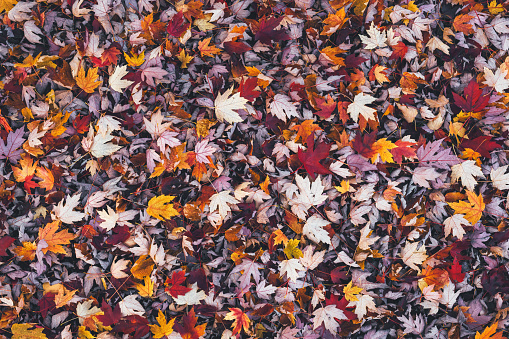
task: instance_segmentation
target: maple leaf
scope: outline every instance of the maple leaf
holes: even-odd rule
[[[230,195],[231,191],[222,191],[215,194],[210,197],[210,203],[209,207],[211,212],[218,210],[219,214],[224,219],[231,210],[229,204],[238,204],[240,201]]]
[[[444,169],[449,169],[449,166],[455,165],[460,162],[456,155],[451,154],[451,148],[441,149],[441,146],[443,139],[440,139],[422,146],[418,149],[416,153],[420,163],[427,166]]]
[[[243,120],[238,113],[233,110],[245,109],[245,106],[248,102],[248,100],[242,97],[238,92],[232,95],[233,91],[233,86],[223,93],[218,95],[215,100],[214,105],[216,116],[220,122],[226,121],[230,123],[242,122]]]
[[[17,3],[17,1],[15,0],[2,0],[0,3],[0,12],[1,14],[4,10],[8,13]]]
[[[492,169],[490,175],[494,187],[500,190],[505,190],[509,189],[509,174],[505,172],[509,166],[505,165],[500,167],[496,169]]]
[[[464,138],[461,142],[459,146],[460,149],[465,150],[469,148],[475,152],[478,152],[482,156],[487,158],[491,158],[491,151],[502,148],[502,146],[491,140],[493,136],[481,136],[474,139],[466,139]]]
[[[20,156],[23,150],[17,150],[26,141],[23,137],[24,131],[23,127],[9,133],[7,137],[7,142],[6,144],[2,138],[0,138],[0,159],[5,159],[5,158],[9,159],[11,163],[16,163],[20,158]]]
[[[465,219],[469,221],[473,226],[481,219],[482,213],[484,210],[485,206],[482,195],[480,193],[478,196],[473,192],[467,190],[466,193],[469,202],[464,201],[449,203],[448,202],[449,206],[455,210],[455,213],[463,214]]]
[[[454,257],[453,265],[448,269],[449,277],[454,281],[459,283],[463,281],[466,275],[467,274],[462,272],[462,267],[459,263],[458,259]]]
[[[318,309],[313,312],[313,331],[323,324],[326,329],[334,335],[336,335],[339,324],[337,320],[348,320],[348,319],[342,310],[337,308],[336,305],[328,305]]]
[[[464,98],[453,92],[452,94],[456,105],[462,109],[467,112],[479,112],[483,110],[489,102],[490,96],[489,94],[484,94],[484,91],[480,88],[478,83],[473,79],[472,79],[467,86],[463,91]]]
[[[16,255],[20,257],[22,261],[29,261],[34,260],[36,253],[37,246],[36,242],[24,241],[23,243],[22,241],[22,246],[18,246],[12,251],[17,254]]]
[[[21,166],[21,168],[20,168],[13,166],[12,168],[16,181],[20,182],[24,182],[25,181],[27,177],[31,177],[35,173],[37,166],[37,162],[34,163],[32,158],[28,155],[24,154],[19,162]]]
[[[131,272],[134,277],[141,280],[148,276],[152,273],[154,266],[155,262],[154,261],[150,256],[146,255],[142,255],[134,264],[132,268],[131,267]]]
[[[42,179],[42,181],[38,182],[39,187],[43,188],[47,191],[49,191],[53,188],[54,184],[54,177],[52,171],[47,168],[43,166],[38,166],[36,170],[36,176]]]
[[[166,219],[170,219],[174,216],[178,216],[180,214],[175,210],[173,206],[175,205],[169,203],[174,200],[175,196],[160,195],[160,196],[151,198],[151,199],[148,203],[147,213],[153,217],[163,221]]]
[[[412,141],[406,141],[402,139],[403,140],[398,140],[394,143],[395,147],[390,149],[390,151],[395,160],[398,164],[402,164],[403,161],[403,157],[406,157],[408,159],[412,159],[416,157],[416,151],[414,147],[416,146],[416,143]]]
[[[359,36],[361,39],[362,43],[366,44],[365,49],[371,49],[382,48],[387,46],[386,41],[387,43],[387,33],[384,31],[382,32],[376,28],[373,21],[372,21],[369,29],[367,30],[368,36],[360,35]]]
[[[68,195],[65,203],[63,198],[59,203],[53,210],[56,219],[61,221],[67,224],[72,224],[78,221],[82,221],[85,216],[85,213],[73,211],[79,204],[80,194],[76,194],[72,196]]]
[[[401,256],[405,264],[417,271],[420,272],[420,270],[417,264],[422,264],[427,257],[426,250],[424,244],[418,249],[418,242],[411,243],[407,241],[404,248],[401,251]]]
[[[211,38],[206,38],[208,39],[203,40],[198,43],[198,48],[202,57],[205,55],[205,56],[209,56],[213,57],[216,54],[221,52],[221,49],[218,48],[214,45],[209,45],[211,40]]]
[[[303,254],[299,259],[301,263],[306,269],[310,270],[314,270],[319,264],[323,262],[325,253],[327,251],[322,251],[314,252],[314,246],[310,245],[309,245],[304,249]]]
[[[316,243],[322,242],[331,245],[331,239],[329,233],[322,227],[329,225],[330,223],[322,218],[316,214],[312,215],[306,222],[304,226],[302,231],[305,236]]]
[[[346,15],[345,8],[344,7],[334,13],[329,13],[328,17],[323,21],[324,25],[322,32],[319,34],[329,36],[336,32],[339,28],[340,30],[344,24],[350,19],[345,17],[347,16]]]
[[[165,288],[165,292],[169,293],[172,297],[176,298],[180,295],[184,295],[192,289],[189,288],[181,285],[186,279],[185,274],[187,273],[184,271],[176,271],[178,272],[173,272],[171,278],[166,279],[165,285],[171,285],[170,287]]]
[[[257,284],[260,282],[260,276],[259,269],[261,269],[264,267],[262,265],[254,262],[253,260],[243,259],[241,264],[235,266],[230,274],[241,273],[241,277],[238,279],[240,288],[244,289],[249,286],[251,282],[251,278],[253,278]]]
[[[298,275],[297,271],[304,271],[305,269],[302,265],[298,259],[293,258],[293,259],[284,260],[279,263],[280,275],[282,276],[285,274],[290,281],[295,282],[297,281]]]
[[[113,73],[110,75],[109,80],[109,84],[112,89],[117,92],[122,93],[124,89],[128,87],[135,82],[128,80],[122,80],[123,77],[129,73],[127,70],[127,65],[123,65],[125,66],[116,66]]]
[[[68,304],[74,296],[77,291],[79,290],[67,291],[63,286],[55,296],[55,307],[58,308],[62,307]]]
[[[296,106],[289,100],[291,100],[288,96],[281,94],[276,94],[273,100],[270,105],[271,114],[275,115],[279,119],[286,122],[287,118],[298,117]]]
[[[46,339],[47,337],[43,332],[44,328],[40,327],[34,327],[32,330],[31,328],[35,325],[31,324],[13,324],[11,328],[11,331],[13,335],[12,338],[15,339]]]
[[[393,163],[393,157],[390,151],[398,146],[395,145],[395,144],[385,138],[381,138],[374,142],[371,147],[375,153],[371,158],[372,163],[377,163],[379,159],[384,162],[391,163]]]
[[[56,232],[61,222],[57,220],[47,224],[44,228],[39,228],[39,240],[43,240],[47,242],[47,247],[42,249],[42,251],[45,255],[48,251],[55,253],[66,254],[66,252],[62,246],[63,245],[70,244],[70,241],[77,237],[66,230],[59,231],[58,233]]]
[[[461,177],[463,187],[464,185],[469,191],[473,191],[477,182],[474,177],[478,177],[485,178],[480,168],[476,165],[475,161],[471,160],[467,160],[462,163],[452,166],[451,183],[454,184]]]
[[[161,310],[158,310],[158,315],[156,319],[158,323],[158,325],[149,325],[151,331],[154,335],[154,338],[161,338],[165,336],[169,336],[173,331],[174,321],[175,323],[175,318],[171,319],[168,323],[164,314]]]
[[[354,121],[358,122],[360,114],[367,120],[376,120],[374,113],[376,113],[376,109],[366,106],[367,105],[372,103],[377,99],[361,92],[354,97],[354,101],[347,107],[347,112]]]
[[[285,246],[284,252],[286,255],[288,259],[297,258],[297,259],[303,256],[302,252],[298,247],[300,240],[296,239],[290,239]]]
[[[475,33],[474,32],[472,25],[468,22],[474,18],[474,17],[471,16],[466,14],[462,14],[457,16],[456,16],[453,22],[453,26],[456,31],[461,32],[462,32],[467,35]]]
[[[313,113],[325,119],[327,119],[331,116],[337,105],[333,98],[329,95],[328,94],[327,98],[316,97],[315,100],[317,107],[319,110]]]
[[[183,18],[184,16],[182,11],[180,11],[174,15],[171,19],[168,24],[167,29],[168,34],[177,38],[180,38],[188,29],[190,25],[189,23],[185,23]]]
[[[303,121],[300,125],[293,126],[291,130],[297,130],[297,134],[295,138],[296,142],[300,140],[304,143],[306,142],[310,135],[314,133],[314,131],[318,131],[322,129],[318,126],[319,125],[313,124],[314,120],[310,119]]]
[[[199,305],[201,300],[205,299],[206,295],[204,291],[198,291],[197,283],[194,283],[191,287],[190,291],[183,295],[179,295],[178,297],[174,298],[176,304],[181,305]]]
[[[482,333],[478,332],[476,332],[475,339],[506,339],[503,335],[503,331],[497,333],[498,325],[498,321],[496,321],[490,326],[486,327]]]
[[[349,301],[357,301],[359,300],[356,295],[363,291],[363,288],[358,287],[353,285],[353,283],[351,280],[343,289],[343,293],[345,294],[345,298]]]
[[[462,226],[470,226],[470,225],[469,221],[464,218],[464,215],[460,214],[454,214],[453,216],[449,217],[444,221],[445,231],[445,237],[452,233],[454,237],[455,236],[461,241],[465,232]]]
[[[274,17],[271,17],[267,20],[265,16],[259,21],[258,30],[255,34],[255,40],[259,40],[265,44],[269,44],[273,41],[289,40],[290,38],[287,33],[283,30],[274,30],[280,24],[284,17],[282,16],[278,18]]]
[[[181,62],[181,68],[187,68],[187,64],[191,62],[194,58],[194,56],[191,56],[187,54],[185,49],[182,49],[180,53],[177,57]]]
[[[228,320],[234,320],[232,327],[233,328],[232,335],[235,335],[240,332],[243,328],[246,333],[248,333],[249,332],[250,320],[248,316],[241,309],[237,308],[229,308],[230,312],[226,314],[225,318],[223,319]]]
[[[136,287],[138,291],[140,296],[149,298],[153,296],[154,290],[154,283],[150,277],[151,276],[145,276],[143,280],[143,284],[136,284],[135,287]]]
[[[92,144],[90,148],[90,152],[94,157],[99,158],[105,157],[111,155],[123,147],[114,144],[109,141],[113,140],[114,136],[110,134],[111,130],[108,130],[107,133],[98,133],[93,137]]]
[[[331,173],[329,169],[325,168],[320,162],[328,157],[331,146],[330,144],[323,143],[319,143],[315,149],[314,144],[314,135],[310,134],[307,140],[308,149],[304,152],[300,147],[298,150],[298,157],[307,172],[313,180],[316,178],[316,174],[327,174]]]
[[[179,332],[183,339],[198,339],[205,334],[205,330],[208,323],[206,323],[196,326],[197,320],[198,320],[195,314],[194,307],[189,311],[190,312],[182,317],[182,321],[183,325],[175,324],[175,329]]]
[[[85,75],[85,69],[82,67],[80,67],[76,78],[76,82],[77,86],[87,93],[93,93],[97,87],[99,87],[102,83],[102,81],[98,80],[99,76],[97,73],[99,68],[90,68],[87,75]]]
[[[508,73],[508,70],[501,70],[500,68],[496,70],[495,74],[488,68],[484,66],[484,76],[486,80],[482,83],[494,88],[497,92],[502,93],[509,87],[509,81],[506,77]]]

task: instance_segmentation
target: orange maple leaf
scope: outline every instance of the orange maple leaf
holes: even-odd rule
[[[102,84],[102,81],[96,79],[100,78],[97,73],[99,68],[89,68],[87,76],[83,67],[80,67],[76,79],[76,83],[81,89],[87,93],[93,93],[96,88]]]
[[[468,198],[468,202],[464,201],[453,203],[449,203],[449,206],[455,210],[455,213],[465,214],[465,219],[472,223],[472,225],[476,224],[480,220],[485,207],[483,200],[483,198],[481,194],[478,196],[473,192],[467,190],[466,193]]]
[[[39,240],[45,240],[48,246],[48,247],[42,249],[42,251],[45,255],[48,251],[55,253],[65,254],[66,253],[62,245],[70,244],[70,240],[73,240],[76,236],[70,233],[66,230],[63,230],[57,233],[56,232],[61,222],[57,220],[48,224],[43,228],[39,228]]]
[[[210,37],[206,39],[199,42],[198,43],[198,48],[202,57],[205,55],[206,56],[211,56],[211,57],[221,52],[221,49],[218,48],[214,45],[209,45],[211,39]]]
[[[36,176],[42,179],[43,180],[38,183],[39,187],[46,189],[46,191],[50,191],[53,188],[54,184],[54,177],[52,171],[47,168],[43,166],[38,166],[36,172]]]
[[[494,322],[491,326],[486,327],[484,331],[481,333],[477,332],[475,336],[475,339],[504,339],[503,332],[500,332],[496,333],[497,328],[498,326],[498,322]]]
[[[242,328],[243,328],[246,333],[249,331],[250,320],[248,316],[243,311],[238,308],[229,308],[230,312],[226,315],[224,319],[227,320],[234,320],[234,323],[232,325],[233,329],[233,333],[231,334],[235,335],[240,332]]]
[[[21,165],[21,168],[15,167],[13,166],[12,168],[16,181],[21,182],[25,182],[26,178],[31,176],[35,173],[38,161],[34,163],[32,158],[26,154],[22,154],[22,158],[19,162],[19,165]]]
[[[468,23],[474,17],[466,14],[456,16],[453,22],[453,26],[455,30],[459,32],[463,32],[464,34],[469,35],[474,33],[474,30],[472,25]]]
[[[298,141],[300,137],[304,144],[307,139],[313,132],[317,130],[321,130],[321,129],[318,125],[313,123],[315,121],[312,119],[308,119],[310,120],[306,120],[299,125],[293,126],[292,129],[297,131],[297,135],[294,141]]]

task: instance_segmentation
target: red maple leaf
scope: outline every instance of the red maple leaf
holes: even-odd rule
[[[105,313],[102,315],[97,316],[97,319],[105,326],[109,326],[119,322],[122,317],[122,313],[119,304],[116,304],[115,308],[114,309],[108,304],[103,300],[101,307],[101,310]]]
[[[304,152],[299,147],[298,153],[298,157],[305,169],[313,180],[315,179],[316,173],[321,174],[327,174],[332,173],[319,162],[328,157],[331,146],[330,144],[322,143],[318,144],[314,149],[314,135],[310,134],[307,140],[308,149]]]
[[[408,46],[404,43],[402,41],[398,41],[398,42],[396,45],[392,46],[393,50],[393,52],[390,57],[389,60],[400,58],[404,58],[408,50]]]
[[[483,110],[489,102],[490,96],[489,94],[483,94],[483,90],[479,86],[477,82],[473,78],[463,92],[464,98],[454,92],[452,93],[457,106],[466,112],[479,112]]]
[[[74,119],[73,124],[73,126],[79,134],[83,134],[89,131],[89,125],[91,117],[92,116],[88,115],[82,117],[79,115]]]
[[[459,283],[463,281],[465,277],[465,273],[462,273],[462,267],[459,263],[458,259],[454,257],[453,265],[448,269],[447,270],[449,274],[449,276],[454,282]]]
[[[325,119],[328,119],[332,114],[332,113],[336,107],[336,104],[333,98],[329,95],[325,98],[315,97],[315,101],[317,105],[320,110],[313,113]]]
[[[372,149],[372,144],[376,141],[376,137],[377,131],[374,131],[369,134],[363,136],[359,131],[356,136],[352,142],[352,146],[355,151],[364,157],[369,159],[377,152]]]
[[[113,329],[113,332],[118,332],[127,334],[131,334],[130,338],[137,339],[141,338],[148,334],[150,330],[148,324],[148,320],[144,317],[137,315],[129,315],[129,316],[122,318]],[[135,332],[132,334],[130,333]]]
[[[240,84],[239,91],[241,96],[248,100],[252,102],[253,101],[260,96],[261,92],[254,89],[257,87],[257,78],[249,78],[246,80],[242,80]]]
[[[496,149],[502,148],[502,146],[491,140],[493,136],[481,136],[474,139],[463,139],[458,147],[462,150],[469,148],[481,154],[482,157],[491,158],[490,152]]]
[[[5,236],[1,238],[0,239],[0,256],[5,256],[7,255],[6,250],[15,240],[15,238],[9,236]]]
[[[283,30],[274,30],[280,23],[284,17],[282,16],[278,18],[272,17],[268,20],[264,16],[260,21],[258,26],[258,30],[255,35],[255,40],[259,40],[265,44],[269,44],[273,41],[289,40],[290,38],[287,33]]]
[[[165,289],[165,291],[173,297],[176,298],[180,295],[184,295],[191,290],[190,288],[180,285],[187,280],[185,276],[186,272],[182,270],[183,271],[173,272],[171,278],[167,278],[165,285],[168,285]]]
[[[399,140],[394,143],[397,147],[390,150],[391,154],[393,155],[394,159],[398,164],[402,164],[402,157],[404,156],[408,158],[411,158],[416,156],[416,152],[415,147],[416,143],[404,141],[403,140]]]
[[[187,315],[183,316],[182,321],[183,325],[179,324],[178,323],[174,325],[174,329],[179,332],[182,337],[186,339],[199,339],[205,333],[205,329],[207,325],[207,323],[202,324],[195,327],[197,322],[197,318],[195,315],[194,306]]]
[[[184,23],[183,14],[182,10],[173,16],[173,17],[168,24],[167,29],[168,34],[177,38],[181,37],[187,30],[188,29],[190,24],[188,23]]]
[[[39,185],[31,179],[35,176],[32,175],[30,176],[25,177],[24,186],[26,192],[31,193],[31,189],[34,188],[39,187]]]
[[[236,53],[237,54],[241,54],[251,50],[253,48],[244,42],[234,41],[224,42],[224,48],[227,53],[230,54]]]

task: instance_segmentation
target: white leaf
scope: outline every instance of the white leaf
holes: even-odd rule
[[[260,264],[256,263],[251,260],[243,259],[241,264],[235,266],[230,274],[241,273],[241,275],[238,279],[240,289],[244,289],[250,285],[251,281],[252,277],[258,285],[260,280],[260,276],[259,269],[261,269],[264,267]]]
[[[95,306],[92,307],[93,300],[88,300],[81,303],[78,303],[76,309],[76,314],[79,318],[80,325],[81,324],[83,324],[84,320],[89,317],[98,313],[103,313],[100,308],[99,308]]]
[[[270,295],[276,292],[277,288],[275,286],[268,284],[270,285],[266,285],[266,281],[264,280],[262,280],[260,284],[257,284],[256,289],[256,290],[258,297],[265,299],[269,299],[271,298]]]
[[[178,134],[177,132],[174,132],[167,130],[162,133],[157,141],[157,145],[161,150],[165,150],[165,146],[167,145],[170,147],[175,147],[180,145],[181,143],[179,139],[175,138]]]
[[[112,262],[110,270],[112,274],[112,276],[116,279],[121,279],[126,278],[130,275],[123,271],[127,269],[127,265],[131,262],[125,259],[120,259],[120,260]]]
[[[24,35],[27,40],[32,43],[41,43],[41,36],[44,36],[43,32],[40,29],[35,23],[35,21],[31,20],[25,22],[23,28],[24,31]]]
[[[417,167],[414,171],[412,177],[413,182],[418,185],[427,188],[431,188],[429,184],[429,181],[433,181],[441,175],[433,168],[429,167]]]
[[[303,256],[299,259],[301,263],[306,269],[311,270],[315,269],[322,261],[323,263],[324,256],[326,251],[321,251],[314,253],[314,246],[310,245],[309,245],[304,249],[303,254]]]
[[[498,16],[488,25],[494,28],[497,33],[504,34],[508,34],[509,32],[509,20],[500,16]]]
[[[460,293],[461,293],[461,289],[456,292],[453,290],[455,289],[454,284],[449,281],[449,284],[444,287],[443,289],[442,296],[440,300],[440,303],[444,304],[447,308],[451,308],[456,304],[456,300]]]
[[[94,136],[92,147],[90,149],[91,154],[95,157],[98,158],[111,155],[123,147],[114,144],[109,142],[115,137],[108,133],[104,134],[99,133]]]
[[[501,70],[500,68],[496,70],[495,75],[489,68],[485,67],[484,68],[484,76],[486,80],[483,83],[494,88],[497,92],[502,93],[508,88],[509,88],[509,80],[506,79],[508,72],[507,70]]]
[[[295,104],[290,101],[291,100],[288,96],[281,94],[276,94],[273,100],[270,105],[270,109],[272,114],[276,116],[279,119],[286,122],[288,118],[294,117],[298,117],[297,110]]]
[[[449,55],[449,46],[448,46],[437,37],[435,36],[433,36],[428,42],[426,45],[430,50],[432,52],[434,52],[435,49],[439,49],[440,50],[447,55]]]
[[[357,295],[357,299],[356,301],[352,301],[347,305],[350,306],[354,306],[355,304],[355,309],[354,313],[357,315],[359,320],[361,320],[367,313],[368,309],[374,312],[378,311],[377,310],[373,297],[369,296],[370,295],[360,294],[362,295]]]
[[[238,92],[232,95],[233,91],[233,87],[232,87],[226,91],[222,94],[219,94],[216,98],[214,103],[215,111],[218,120],[222,122],[225,121],[232,123],[242,122],[243,120],[238,113],[233,110],[245,109],[245,106],[248,102],[248,100],[240,96],[240,93]]]
[[[474,191],[477,182],[474,177],[478,177],[485,178],[482,172],[480,167],[477,166],[474,160],[467,160],[462,163],[452,166],[451,183],[454,184],[461,177],[462,185],[471,191]]]
[[[72,7],[72,12],[75,17],[81,17],[88,14],[91,11],[88,9],[83,9],[79,7],[83,4],[84,0],[77,0],[79,1],[75,1]]]
[[[463,238],[464,233],[465,235],[465,231],[462,226],[462,225],[469,226],[471,225],[469,221],[465,219],[463,214],[455,214],[452,216],[447,218],[444,222],[445,230],[444,228],[445,233],[445,237],[447,237],[452,231],[453,236],[455,236],[461,241]]]
[[[207,295],[206,295],[204,291],[198,291],[197,284],[198,283],[194,283],[191,287],[191,290],[189,291],[184,295],[180,295],[176,298],[174,298],[175,302],[179,305],[199,305],[201,300],[205,299]]]
[[[224,219],[231,210],[229,204],[237,204],[240,202],[232,196],[230,194],[231,191],[226,190],[216,194],[212,195],[210,199],[210,203],[209,207],[211,212],[218,210],[220,215]]]
[[[313,313],[314,318],[313,319],[313,331],[323,324],[326,329],[333,334],[336,335],[339,324],[336,320],[348,320],[343,311],[339,309],[334,304],[315,310]]]
[[[377,236],[371,237],[371,233],[372,231],[370,228],[370,224],[368,223],[361,231],[360,239],[358,244],[358,248],[362,250],[369,250],[371,245],[375,243],[381,237]]]
[[[117,222],[119,218],[119,214],[114,211],[110,206],[107,206],[107,210],[99,210],[97,211],[100,217],[100,218],[104,220],[100,225],[103,228],[108,231],[112,229],[116,226],[116,222]]]
[[[108,16],[110,11],[111,2],[113,1],[109,0],[98,0],[96,5],[93,5],[92,7],[96,16],[100,17],[104,16]]]
[[[289,280],[296,283],[298,276],[298,272],[296,271],[304,271],[305,269],[301,264],[299,260],[294,258],[295,259],[283,260],[283,261],[279,263],[280,274],[282,277],[285,273]]]
[[[504,173],[507,171],[508,165],[504,166],[503,166],[496,169],[492,169],[490,175],[494,187],[500,190],[505,190],[509,189],[509,174]]]
[[[64,198],[59,203],[53,210],[55,214],[56,219],[62,221],[63,223],[70,224],[80,221],[85,217],[85,213],[73,211],[79,204],[80,198],[80,194],[76,194],[73,196],[67,196],[66,202],[64,205]]]
[[[216,152],[216,148],[208,145],[208,140],[206,139],[197,143],[195,147],[196,159],[197,162],[207,164],[210,162],[208,158],[206,158],[211,156]]]
[[[159,136],[163,134],[171,125],[170,123],[163,123],[163,121],[164,117],[162,115],[160,110],[159,109],[156,113],[152,114],[150,122],[148,119],[144,118],[145,128],[151,135],[154,139]]]
[[[309,218],[305,224],[302,231],[304,235],[314,242],[318,243],[322,242],[331,245],[331,240],[329,234],[323,227],[328,225],[330,223],[319,216],[319,215],[315,214]]]
[[[109,80],[109,84],[111,88],[115,91],[119,93],[122,93],[124,89],[131,85],[134,81],[126,80],[122,80],[123,77],[128,74],[127,68],[127,64],[123,66],[116,66],[115,70],[114,70],[113,74],[110,75]]]
[[[296,192],[296,199],[290,199],[290,203],[292,204],[292,211],[297,214],[298,218],[304,219],[306,211],[313,206],[317,206],[321,204],[327,200],[328,196],[323,194],[324,188],[325,188],[322,184],[320,176],[319,175],[311,185],[311,183],[308,177],[304,178],[297,174],[295,178],[296,178],[296,184],[299,189],[299,192]]]
[[[31,18],[30,14],[31,12],[31,8],[37,4],[36,2],[22,2],[20,1],[11,9],[7,12],[8,17],[11,21],[20,22],[28,20],[32,19]]]
[[[97,128],[98,128],[97,132],[103,134],[103,135],[116,130],[121,130],[121,122],[117,120],[117,118],[113,116],[108,115],[104,115],[98,120],[97,124]]]
[[[365,49],[369,49],[382,48],[387,46],[386,42],[387,40],[387,32],[378,30],[378,28],[374,26],[374,22],[372,20],[370,28],[367,31],[367,32],[369,36],[360,35],[360,36],[362,43],[366,44]]]
[[[366,105],[374,102],[377,99],[361,92],[354,97],[354,101],[347,107],[347,112],[354,121],[358,122],[359,113],[367,120],[372,119],[370,120],[375,120],[374,114],[377,110],[367,106]]]
[[[420,270],[417,264],[422,264],[427,257],[426,250],[424,244],[417,250],[418,242],[411,243],[407,241],[404,247],[401,252],[401,256],[405,264],[417,271],[420,272]]]
[[[119,302],[119,306],[123,316],[136,315],[142,316],[145,312],[144,308],[136,299],[138,295],[137,294],[133,294],[124,298]]]

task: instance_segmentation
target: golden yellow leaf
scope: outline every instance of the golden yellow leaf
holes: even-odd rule
[[[175,320],[175,318],[171,319],[168,323],[167,321],[165,317],[165,316],[161,310],[158,311],[158,316],[156,319],[159,325],[149,325],[151,330],[154,335],[154,338],[158,339],[159,338],[170,335],[173,331],[173,327]]]
[[[128,54],[124,52],[124,55],[127,62],[129,66],[133,67],[137,67],[142,65],[144,63],[145,55],[143,50],[140,54],[136,55],[133,52],[132,56],[133,55],[132,57],[128,55]]]
[[[390,149],[396,148],[397,146],[393,143],[385,138],[382,138],[378,140],[372,145],[372,150],[376,152],[371,158],[371,160],[373,163],[377,162],[379,158],[384,162],[390,163],[394,162],[392,154],[390,153]]]
[[[151,297],[153,296],[154,288],[154,284],[150,277],[151,276],[145,276],[144,279],[144,283],[142,284],[136,284],[136,288],[138,289],[139,293],[140,296],[145,297]]]
[[[376,80],[381,84],[385,82],[390,82],[385,72],[388,68],[378,65],[375,68],[374,73]]]
[[[66,230],[63,230],[57,233],[56,232],[61,222],[57,220],[48,224],[43,228],[39,228],[39,240],[43,240],[47,243],[48,247],[42,249],[42,251],[45,255],[48,251],[55,253],[65,254],[66,253],[62,245],[70,244],[70,240],[73,240],[76,236],[70,233]]]
[[[14,250],[18,257],[21,257],[21,261],[29,261],[34,260],[37,247],[36,243],[34,242],[24,241],[26,242],[22,242],[22,246],[17,246]]]
[[[473,192],[467,190],[466,192],[468,200],[468,202],[464,201],[457,202],[453,203],[448,203],[450,207],[454,209],[456,214],[465,214],[465,219],[472,223],[472,225],[476,224],[480,220],[485,207],[483,200],[483,198],[481,194],[478,196]]]
[[[44,328],[40,327],[36,327],[32,329],[29,329],[36,325],[30,324],[13,324],[11,328],[12,334],[13,334],[12,339],[46,339],[47,337],[43,332]]]
[[[482,333],[477,332],[475,336],[475,339],[503,339],[503,332],[496,333],[497,328],[498,326],[498,322],[494,322],[491,326],[486,327]]]
[[[288,239],[286,235],[279,229],[278,229],[272,233],[275,235],[274,239],[274,243],[277,245],[281,243],[282,243],[286,246],[289,240]]]
[[[345,298],[349,301],[358,301],[358,298],[355,296],[358,294],[364,289],[353,285],[351,280],[343,289],[343,293],[345,294]]]
[[[0,12],[1,14],[4,10],[8,13],[17,3],[17,1],[15,0],[0,0]]]
[[[319,51],[323,54],[335,64],[339,66],[345,66],[344,59],[344,58],[336,56],[339,54],[346,52],[346,51],[338,47],[333,47],[329,46]]]
[[[180,215],[174,208],[173,205],[169,203],[176,197],[174,196],[161,195],[163,196],[154,197],[150,200],[148,204],[147,213],[153,217],[160,220],[171,219],[171,217]]]
[[[183,48],[180,53],[177,57],[178,60],[181,61],[181,68],[187,68],[187,64],[191,62],[194,57],[195,56],[189,56]]]
[[[87,75],[85,75],[85,71],[83,66],[79,68],[78,73],[76,79],[76,83],[81,89],[87,93],[93,93],[96,88],[102,84],[102,81],[98,80],[99,76],[97,72],[98,72],[98,68],[90,68]]]
[[[343,7],[335,13],[330,13],[326,19],[322,22],[325,24],[322,33],[321,31],[321,35],[325,35],[329,36],[336,32],[337,30],[342,28],[342,27],[348,20],[348,18],[346,18],[346,13],[344,7]]]
[[[72,299],[74,295],[78,290],[68,291],[67,289],[63,288],[55,295],[55,299],[54,301],[57,309],[58,308],[65,306]]]
[[[206,137],[208,136],[210,127],[214,125],[217,122],[207,119],[201,119],[197,121],[196,128],[197,136],[200,137]]]
[[[26,178],[27,177],[31,176],[35,173],[37,166],[37,161],[34,163],[32,158],[26,154],[22,154],[22,158],[19,162],[19,165],[21,165],[21,168],[20,168],[13,166],[12,168],[16,181],[20,182],[24,182]]]
[[[302,252],[298,247],[300,241],[296,239],[290,239],[286,245],[284,251],[285,254],[287,255],[288,259],[296,258],[297,259],[303,256]]]
[[[501,4],[497,4],[497,2],[498,1],[494,0],[490,2],[488,8],[490,13],[494,15],[496,15],[502,12],[504,12],[504,8]],[[1,9],[0,11],[1,13]]]
[[[209,45],[211,39],[210,37],[202,41],[198,42],[198,48],[202,57],[205,55],[206,56],[211,56],[211,57],[221,52],[221,49],[218,48],[214,45]]]
[[[134,264],[132,268],[131,267],[131,272],[135,278],[139,279],[143,279],[151,274],[155,263],[151,257],[147,255],[142,255]]]

